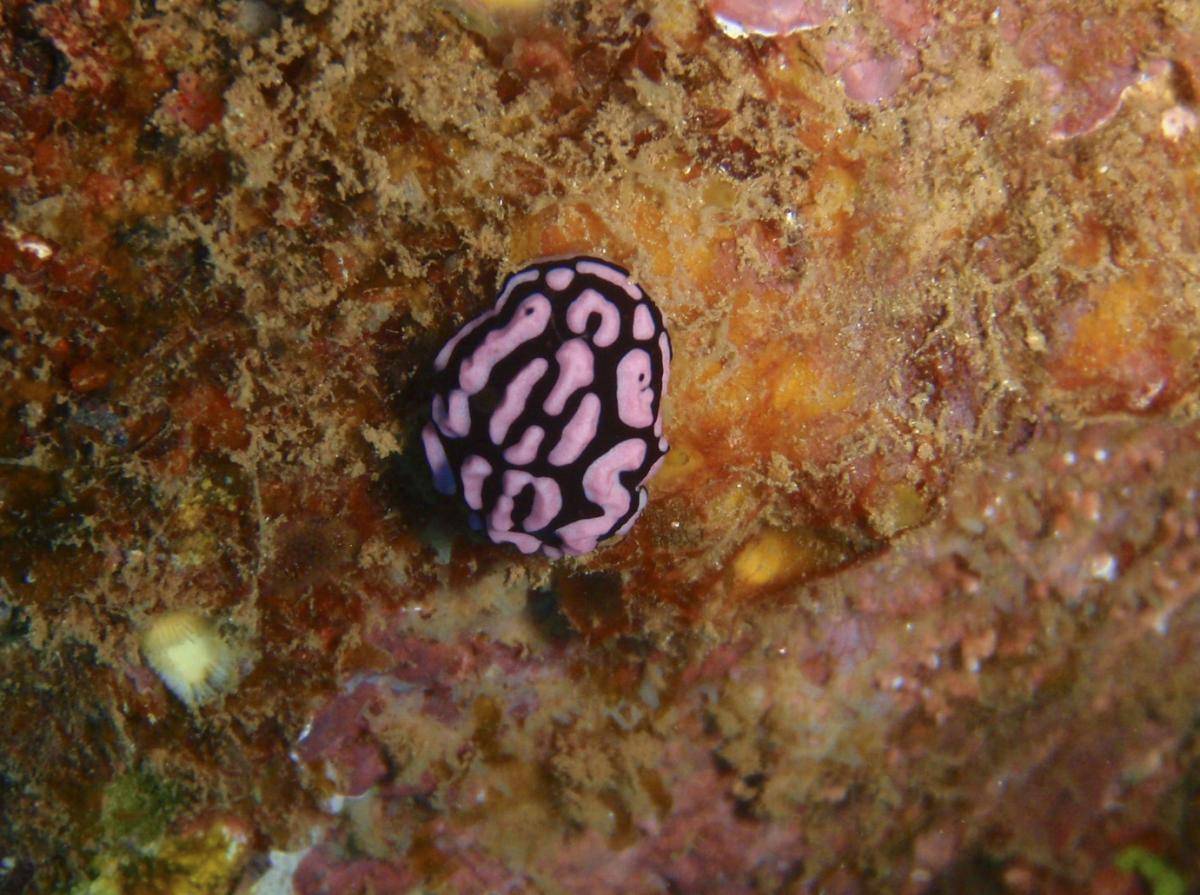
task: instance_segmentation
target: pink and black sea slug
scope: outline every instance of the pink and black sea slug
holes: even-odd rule
[[[669,374],[671,343],[660,311],[624,269],[598,258],[582,257],[535,262],[507,278],[492,308],[465,324],[436,355],[432,420],[421,433],[438,492],[459,495],[469,509],[472,527],[483,530],[492,542],[513,544],[526,554],[540,551],[551,558],[588,553],[605,539],[626,534],[647,504],[646,484],[660,466],[669,448],[663,433],[663,405]]]

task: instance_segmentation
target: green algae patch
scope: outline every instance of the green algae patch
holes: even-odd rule
[[[183,830],[169,830],[184,803],[184,788],[141,771],[123,775],[107,789],[103,814],[104,835],[112,844],[92,861],[91,879],[77,883],[70,891],[71,895],[139,895],[150,892],[163,895],[223,895],[231,890],[245,869],[249,856],[249,833],[245,826],[234,819],[217,817],[202,823],[186,822]]]
[[[1119,853],[1114,863],[1120,870],[1130,873],[1136,873],[1149,884],[1153,895],[1185,895],[1187,888],[1184,879],[1161,857],[1140,846],[1132,846]]]
[[[145,770],[129,771],[115,779],[104,791],[101,821],[103,842],[110,847],[143,846],[162,836],[185,803],[185,790],[178,782],[163,779]]]
[[[118,895],[155,877],[161,839],[186,803],[186,791],[180,783],[160,777],[144,769],[129,770],[116,778],[104,788],[100,815],[98,843],[101,852],[91,862],[92,878],[74,885],[70,895]]]

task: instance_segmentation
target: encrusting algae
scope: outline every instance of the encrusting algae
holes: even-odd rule
[[[219,895],[228,891],[245,867],[249,854],[249,837],[244,829],[235,823],[218,820],[202,829],[187,835],[167,836],[146,845],[137,857],[117,852],[107,853],[97,860],[97,876],[73,889],[71,895],[117,895],[121,893],[154,891],[166,895]]]

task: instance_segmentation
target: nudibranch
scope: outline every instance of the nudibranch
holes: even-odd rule
[[[663,432],[663,407],[673,350],[660,310],[623,268],[591,256],[533,262],[506,279],[492,307],[465,324],[437,353],[430,422],[422,430],[423,446],[439,493],[460,496],[470,512],[470,523],[495,543],[511,543],[528,555],[539,551],[550,558],[591,552],[605,539],[626,534],[647,505],[646,483],[657,472],[669,448]]]

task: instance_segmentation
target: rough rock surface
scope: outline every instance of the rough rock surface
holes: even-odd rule
[[[266,0],[12,0],[0,17],[0,891],[243,892],[1138,892],[1147,878],[1200,881],[1200,770],[1195,733],[1200,692],[1200,274],[1200,11],[1187,0],[778,2],[743,36],[713,19],[750,8],[738,2]],[[666,425],[672,449],[631,536],[578,561],[525,558],[472,537],[433,490],[419,449],[435,351],[525,261],[562,253],[602,255],[632,271],[669,320],[675,353]],[[181,608],[210,619],[239,663],[226,695],[191,712],[164,688],[138,650],[151,619]]]

